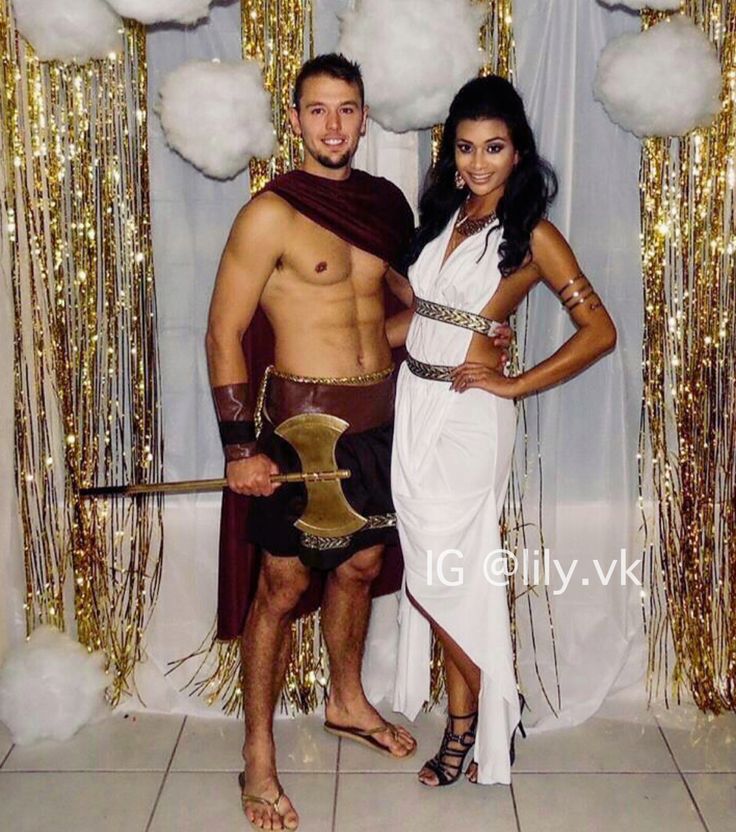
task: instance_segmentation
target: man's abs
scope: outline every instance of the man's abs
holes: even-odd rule
[[[390,348],[386,339],[384,315],[384,280],[388,263],[352,246],[299,214],[288,234],[288,249],[269,278],[261,298],[261,304],[273,327],[275,338],[275,363],[279,370],[305,376],[352,376],[384,369],[390,364]]]

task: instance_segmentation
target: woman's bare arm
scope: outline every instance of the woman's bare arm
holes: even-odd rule
[[[572,318],[577,330],[557,351],[543,361],[516,377],[506,378],[485,366],[466,362],[455,370],[453,388],[460,390],[477,387],[507,398],[518,398],[549,388],[574,376],[615,346],[617,337],[615,326],[602,302],[581,270],[569,245],[560,232],[549,221],[542,221],[533,232],[531,246],[533,262],[541,278],[558,297]]]

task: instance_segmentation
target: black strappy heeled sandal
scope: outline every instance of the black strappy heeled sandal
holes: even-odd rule
[[[525,697],[519,693],[520,711],[520,718],[513,732],[511,737],[509,753],[510,761],[510,765],[513,766],[515,759],[515,739],[516,731],[519,730],[523,738],[526,738],[526,732],[521,720],[521,716],[526,705]],[[471,779],[471,767],[473,766],[473,762],[471,762],[466,771],[466,776],[471,783],[477,784],[477,780]]]
[[[423,784],[431,788],[450,785],[456,782],[459,778],[467,755],[474,745],[478,714],[477,711],[467,715],[456,715],[448,714],[448,721],[439,750],[433,757],[425,762],[423,768],[428,769],[437,777],[437,784],[425,783],[420,779]],[[450,730],[454,720],[472,719],[471,727],[460,735]],[[451,748],[449,743],[454,743],[461,748]]]
[[[526,738],[526,732],[522,723],[521,717],[526,704],[525,697],[521,694],[519,694],[520,708],[520,719],[512,734],[510,746],[510,765],[513,766],[515,759],[515,746],[514,748],[516,731],[519,730],[523,738]]]

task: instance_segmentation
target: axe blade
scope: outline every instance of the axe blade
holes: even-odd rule
[[[348,422],[332,415],[319,413],[298,414],[286,420],[275,429],[275,433],[289,443],[299,455],[303,474],[318,471],[337,471],[337,463],[335,453],[337,441],[349,426]],[[367,520],[352,508],[345,497],[339,479],[306,483],[307,505],[300,519],[294,525],[303,532],[324,537],[340,537],[357,532],[366,525]]]

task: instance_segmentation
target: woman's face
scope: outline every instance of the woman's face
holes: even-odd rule
[[[461,120],[457,126],[455,142],[455,160],[456,166],[466,185],[475,196],[483,198],[490,195],[501,196],[506,183],[519,157],[512,143],[508,127],[505,122],[499,119],[483,119],[481,120]]]

